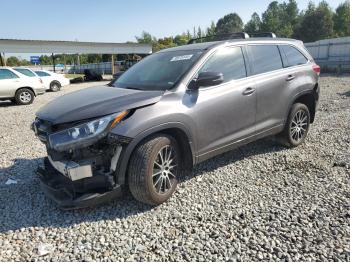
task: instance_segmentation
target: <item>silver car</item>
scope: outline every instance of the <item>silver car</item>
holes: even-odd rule
[[[192,44],[160,51],[144,59],[129,69],[110,87],[106,86],[85,89],[58,98],[44,107],[38,112],[33,128],[40,140],[46,144],[48,155],[44,167],[38,170],[43,190],[62,207],[68,209],[88,206],[101,203],[119,196],[125,188],[129,188],[133,196],[138,200],[151,205],[158,205],[169,199],[176,189],[180,177],[194,165],[244,144],[267,136],[276,135],[285,146],[294,147],[302,144],[314,119],[320,91],[318,80],[320,69],[305,48],[302,42],[290,39],[266,38],[250,38]]]
[[[25,68],[20,68],[0,67],[0,100],[10,100],[18,104],[22,105],[26,105],[31,104],[36,96],[45,92],[45,88],[42,81],[32,70]]]

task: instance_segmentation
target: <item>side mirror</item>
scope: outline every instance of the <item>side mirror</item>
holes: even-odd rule
[[[194,79],[190,82],[189,89],[192,90],[196,90],[200,87],[206,87],[213,86],[221,84],[224,80],[223,74],[218,72],[201,72],[196,79]]]

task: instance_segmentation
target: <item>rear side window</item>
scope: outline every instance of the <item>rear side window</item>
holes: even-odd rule
[[[36,74],[41,77],[46,77],[51,75],[47,73],[42,71],[35,71]]]
[[[288,45],[284,45],[280,46],[282,53],[284,53],[283,60],[284,67],[288,67],[306,64],[308,60],[300,51],[293,47]]]
[[[7,69],[0,69],[0,80],[11,79],[18,78],[18,76],[14,73]]]
[[[31,71],[27,69],[17,68],[13,69],[16,70],[18,72],[30,77],[36,77],[36,75]]]
[[[224,82],[228,82],[232,80],[246,77],[246,71],[244,59],[241,47],[226,47],[221,49],[220,49],[213,54],[208,60],[200,70],[199,73],[204,72],[215,72],[222,73],[224,77]]]
[[[283,68],[281,57],[277,46],[275,45],[252,45],[247,47],[250,54],[252,61],[253,71],[253,75],[259,74],[271,71],[277,70]]]

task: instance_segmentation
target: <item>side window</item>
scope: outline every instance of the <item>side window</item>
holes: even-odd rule
[[[226,47],[221,49],[220,49],[213,54],[203,66],[198,73],[205,72],[215,72],[222,73],[224,77],[224,83],[232,80],[246,77],[246,71],[244,59],[241,47]]]
[[[284,67],[288,67],[306,64],[308,60],[300,51],[293,47],[288,45],[281,45],[280,47],[285,56],[283,56],[283,61]]]
[[[252,61],[253,69],[253,73],[254,75],[263,73],[276,70],[283,68],[281,57],[277,46],[275,45],[252,45],[247,47],[249,51]]]
[[[17,70],[16,71],[30,77],[36,77],[36,75],[31,71],[27,69],[20,68],[16,68],[13,70]]]
[[[7,69],[0,69],[0,80],[11,79],[18,78],[18,76],[9,70]]]
[[[36,74],[41,77],[45,77],[50,76],[48,73],[41,71],[35,71]]]

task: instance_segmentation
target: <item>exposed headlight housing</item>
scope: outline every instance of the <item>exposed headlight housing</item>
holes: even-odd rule
[[[128,111],[125,111],[118,113],[107,116],[88,122],[75,126],[71,128],[54,133],[49,136],[49,144],[51,148],[57,151],[64,151],[78,147],[85,147],[91,145],[107,135],[110,130],[117,124],[127,115]]]

